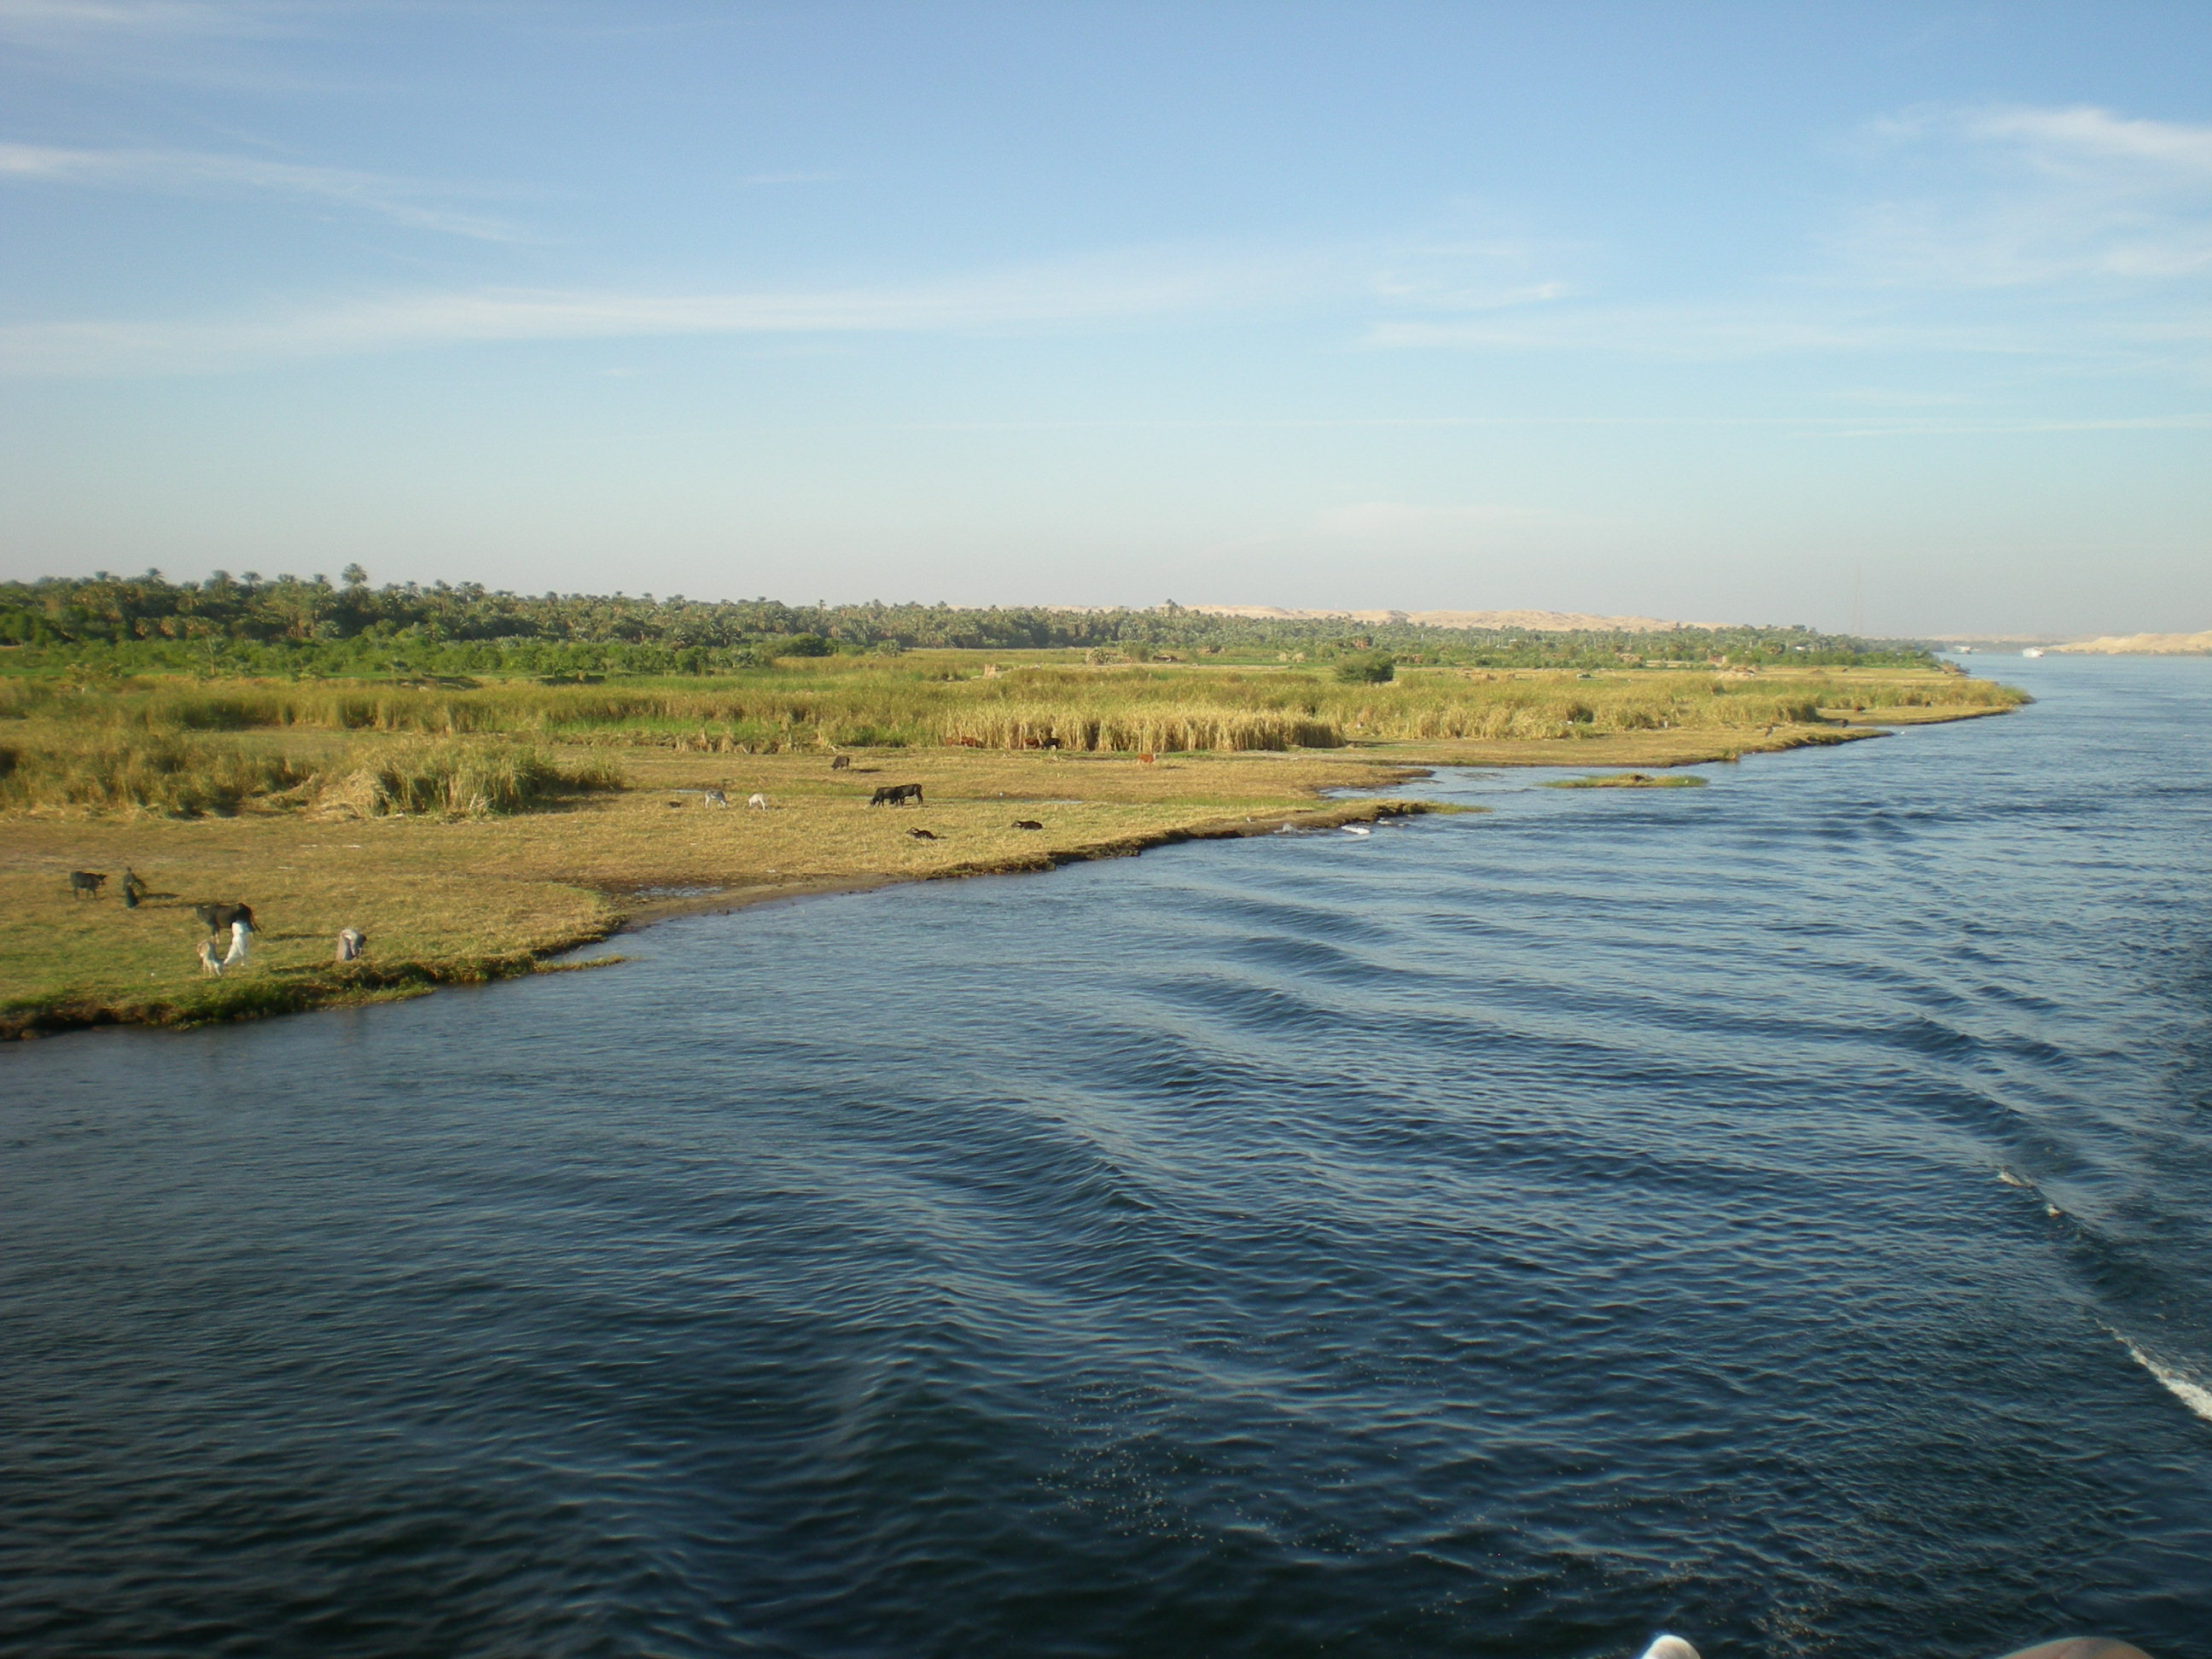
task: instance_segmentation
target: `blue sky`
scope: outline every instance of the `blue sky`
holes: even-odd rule
[[[258,0],[0,0],[0,577],[107,568],[317,573],[359,560],[378,578],[732,597],[1563,609],[1842,627],[2054,631],[2212,628],[2212,8],[2203,4],[1358,3],[263,3]]]

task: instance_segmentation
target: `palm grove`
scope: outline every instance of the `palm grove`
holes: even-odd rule
[[[673,595],[523,594],[471,583],[373,584],[357,564],[339,577],[215,574],[200,581],[170,581],[159,572],[0,583],[0,670],[341,678],[442,675],[705,674],[763,665],[776,659],[938,648],[1089,651],[1107,660],[1193,659],[1331,661],[1356,653],[1409,663],[1491,667],[1598,667],[1666,663],[1926,665],[1926,653],[1792,627],[1690,629],[1659,633],[1545,633],[1320,620],[1259,619],[1203,614],[1171,603],[1148,609],[967,608],[915,603],[793,605],[767,599],[704,601]]]

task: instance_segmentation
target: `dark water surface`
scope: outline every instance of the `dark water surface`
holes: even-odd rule
[[[1724,768],[1699,792],[1544,791],[1528,774],[1440,777],[1434,789],[1498,810],[1383,830],[1195,846],[1044,876],[915,887],[667,925],[629,942],[633,966],[203,1034],[74,1036],[0,1053],[0,1646],[11,1655],[1626,1655],[1662,1626],[1731,1656],[1981,1656],[2063,1629],[2102,1628],[2177,1659],[2212,1653],[2212,661],[1984,663],[2043,699],[2024,714]]]

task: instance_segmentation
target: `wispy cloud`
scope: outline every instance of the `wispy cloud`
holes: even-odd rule
[[[2118,116],[2096,106],[2059,108],[2002,106],[1955,112],[1949,120],[1968,137],[1978,142],[2015,144],[2033,162],[2050,170],[2072,172],[2083,163],[2145,164],[2212,182],[2212,127]],[[1925,115],[1890,122],[1891,130],[1909,134],[1917,127],[1924,131],[1929,124]]]
[[[35,322],[0,328],[0,373],[37,374],[167,373],[256,367],[270,362],[466,343],[684,336],[990,331],[1057,324],[1091,324],[1275,302],[1296,292],[1302,272],[1260,264],[1182,262],[1131,256],[1033,267],[928,284],[837,289],[661,295],[599,292],[487,291],[420,295],[230,320]]]
[[[1370,286],[1374,297],[1395,309],[1449,313],[1491,311],[1543,303],[1564,297],[1570,284],[1549,267],[1565,250],[1524,235],[1486,235],[1479,234],[1426,239],[1382,252]]]
[[[22,44],[52,45],[97,37],[226,35],[260,32],[298,8],[241,0],[0,0],[0,38]]]
[[[186,194],[237,190],[270,192],[347,205],[405,225],[485,240],[518,240],[518,232],[501,222],[434,204],[435,197],[453,193],[445,187],[374,173],[211,154],[155,149],[81,149],[16,143],[0,143],[0,183],[66,185]]]
[[[1689,362],[1814,354],[1931,353],[2023,354],[2048,349],[2007,325],[1900,322],[1836,308],[1671,305],[1639,307],[1578,306],[1480,319],[1395,320],[1376,323],[1361,342],[1375,348],[1595,352]]]
[[[1920,107],[1867,124],[1853,148],[1886,187],[1813,245],[1814,264],[1784,280],[1735,283],[1736,296],[1639,303],[1602,298],[1594,285],[1556,280],[1455,289],[1428,280],[1377,286],[1387,307],[1359,343],[1382,349],[1599,353],[1688,362],[1811,356],[2039,356],[2078,369],[2192,374],[2197,360],[2160,347],[2203,343],[2202,314],[2175,280],[2212,271],[2212,126],[2131,118],[2098,106]],[[2018,289],[2017,298],[1996,307],[1973,296],[1988,289]]]
[[[1878,160],[1908,163],[1914,188],[1874,203],[1859,213],[1838,245],[1860,276],[1886,285],[1983,289],[2083,283],[2142,284],[2212,270],[2212,126],[2124,117],[2097,106],[2002,106],[1918,108],[1873,124],[1866,135]]]

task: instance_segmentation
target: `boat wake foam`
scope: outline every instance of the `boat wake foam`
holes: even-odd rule
[[[2177,1367],[2148,1352],[2116,1331],[2114,1335],[2126,1349],[2130,1357],[2201,1419],[2212,1423],[2212,1389]]]

